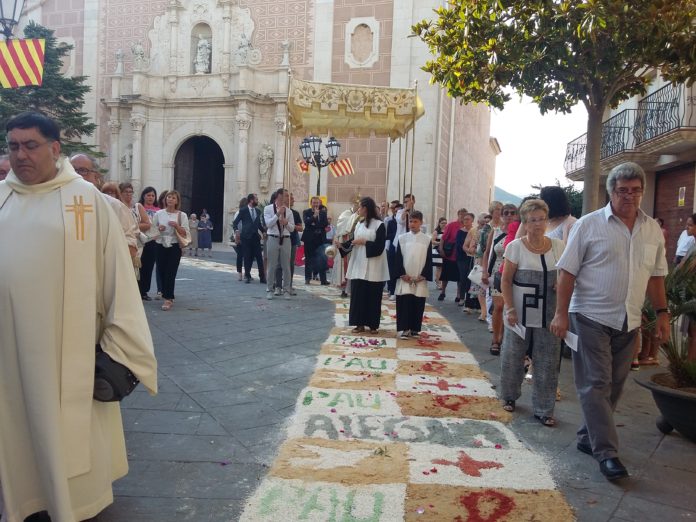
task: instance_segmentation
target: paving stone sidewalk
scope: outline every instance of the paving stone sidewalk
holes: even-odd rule
[[[155,398],[139,389],[122,404],[131,473],[115,484],[115,503],[96,518],[99,522],[238,521],[245,501],[264,477],[285,434],[284,429],[299,395],[314,370],[321,343],[333,325],[334,308],[331,303],[302,291],[303,282],[297,285],[297,297],[267,301],[264,284],[239,282],[233,266],[234,254],[216,245],[212,259],[185,261],[180,269],[175,307],[169,312],[160,311],[160,301],[145,302],[159,362],[160,392]],[[658,520],[696,520],[696,446],[675,433],[665,437],[654,426],[656,411],[649,393],[630,381],[616,417],[621,431],[622,457],[633,477],[621,484],[610,484],[601,476],[595,461],[575,449],[574,432],[581,416],[573,391],[570,361],[564,359],[561,371],[562,401],[557,404],[556,414],[559,424],[553,429],[541,427],[529,410],[531,387],[525,388],[512,428],[524,443],[547,458],[556,481],[581,521]],[[430,301],[445,315],[494,382],[498,381],[499,359],[488,354],[489,335],[484,324],[465,314],[449,299],[442,303]]]

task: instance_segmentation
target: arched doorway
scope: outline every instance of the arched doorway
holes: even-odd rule
[[[223,234],[224,182],[224,156],[222,150],[214,140],[205,136],[197,136],[189,139],[182,144],[176,154],[174,170],[174,189],[180,192],[182,197],[182,210],[187,213],[193,212],[199,214],[205,207],[212,219],[214,227],[212,235],[214,242],[222,241]]]

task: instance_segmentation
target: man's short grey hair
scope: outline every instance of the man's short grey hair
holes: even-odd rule
[[[77,153],[72,156],[71,155],[70,161],[72,162],[75,158],[79,156],[83,156],[88,159],[91,163],[92,167],[94,170],[99,171],[100,167],[98,159],[93,156],[90,155],[85,153]]]
[[[641,181],[641,187],[645,189],[646,177],[644,170],[637,164],[633,162],[626,162],[614,167],[610,172],[607,178],[606,185],[607,194],[611,195],[614,191],[617,181],[624,180],[624,181],[638,179]]]

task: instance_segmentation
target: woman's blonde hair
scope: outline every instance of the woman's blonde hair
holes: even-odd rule
[[[176,196],[177,200],[175,207],[176,210],[180,210],[181,201],[181,197],[179,192],[175,190],[172,190],[165,192],[164,203],[164,207],[162,208],[166,208],[166,199],[169,195],[173,195]]]
[[[547,204],[543,200],[539,199],[531,199],[524,202],[521,206],[519,210],[520,216],[522,223],[526,223],[528,215],[532,212],[539,210],[543,210],[548,218],[549,208]]]

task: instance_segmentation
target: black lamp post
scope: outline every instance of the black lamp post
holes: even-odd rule
[[[17,25],[21,16],[25,0],[0,0],[0,23],[2,32],[7,40],[11,39],[14,27]]]
[[[317,186],[316,195],[319,196],[320,190],[321,169],[326,166],[336,161],[341,146],[335,137],[330,137],[326,144],[327,158],[322,157],[320,149],[322,142],[320,137],[313,135],[307,138],[304,138],[302,142],[299,146],[300,151],[305,162],[316,167],[318,171],[317,180]]]

